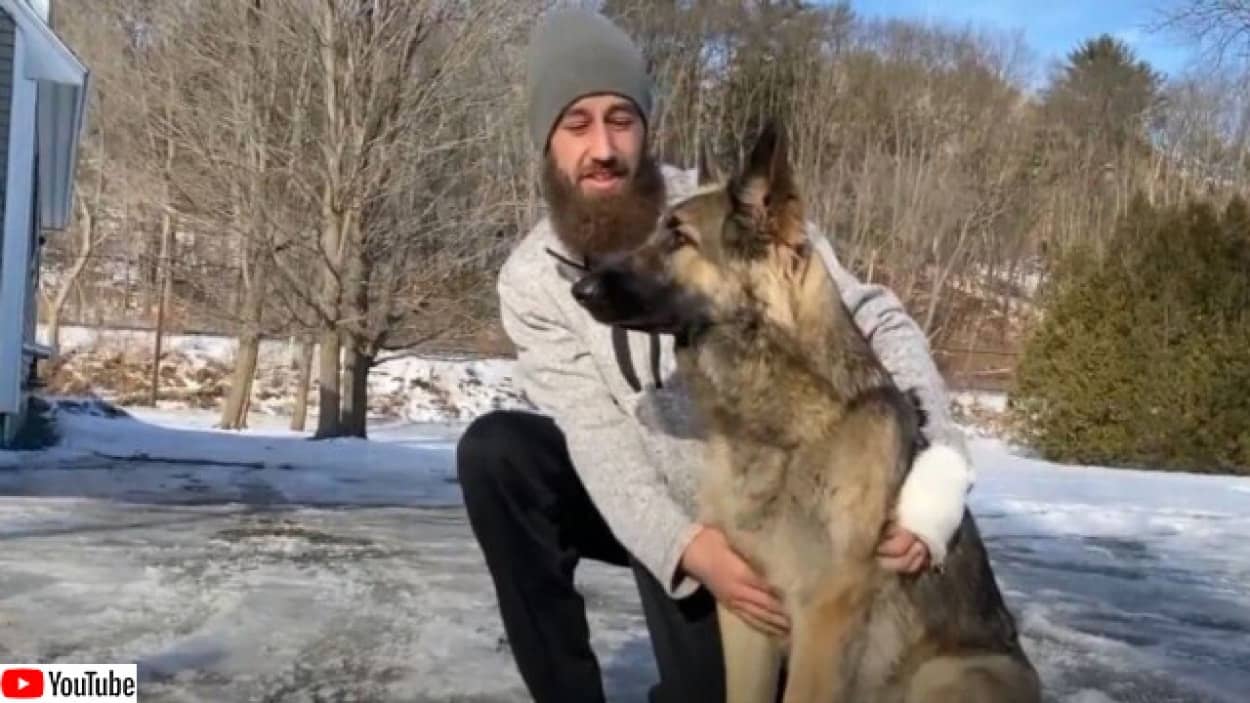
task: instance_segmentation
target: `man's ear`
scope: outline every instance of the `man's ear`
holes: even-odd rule
[[[699,152],[697,168],[698,180],[698,186],[713,185],[723,182],[724,177],[717,164],[711,157],[710,150],[706,142],[702,142],[699,147]]]
[[[737,209],[752,221],[760,232],[777,241],[793,246],[799,244],[803,236],[803,217],[801,205],[789,158],[787,140],[783,127],[777,121],[769,120],[760,132],[744,168],[735,180],[732,190]]]

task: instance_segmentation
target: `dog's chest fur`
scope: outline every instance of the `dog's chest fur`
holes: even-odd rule
[[[769,405],[792,396],[784,386],[756,387],[754,378],[776,378],[775,374],[753,374],[749,360],[711,345],[681,354],[679,360],[698,405],[702,408],[705,424],[706,455],[699,488],[700,520],[720,527],[748,561],[789,598],[803,598],[806,591],[825,577],[833,550],[830,538],[830,523],[845,517],[829,515],[830,497],[841,489],[840,482],[855,481],[857,476],[830,471],[829,445],[813,434],[800,444],[778,443],[777,422],[789,422]],[[836,407],[802,408],[801,415],[815,420],[839,411]],[[769,365],[785,362],[770,358]]]
[[[721,528],[749,562],[788,596],[799,597],[809,586],[822,578],[832,550],[822,498],[833,488],[824,477],[803,466],[801,453],[740,440],[712,427],[708,441],[709,458],[700,488],[700,508],[704,512],[702,519]]]

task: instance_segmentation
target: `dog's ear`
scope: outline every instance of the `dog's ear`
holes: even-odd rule
[[[713,185],[723,182],[724,178],[723,174],[718,167],[715,161],[711,157],[710,150],[706,142],[701,142],[699,148],[698,165],[697,163],[698,186]]]
[[[799,244],[802,238],[802,209],[789,158],[787,141],[784,129],[777,121],[769,120],[761,130],[744,168],[735,181],[732,191],[737,209],[755,223],[757,230],[778,242],[793,246]]]

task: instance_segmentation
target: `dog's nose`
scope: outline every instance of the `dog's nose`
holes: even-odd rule
[[[576,282],[572,288],[572,296],[580,303],[586,303],[598,297],[600,293],[601,285],[601,278],[599,275],[591,274],[583,277]]]

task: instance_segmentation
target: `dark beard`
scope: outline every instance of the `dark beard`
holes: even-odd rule
[[[620,193],[595,197],[584,196],[575,184],[558,170],[549,156],[543,160],[542,184],[544,196],[550,209],[551,222],[557,236],[571,253],[595,259],[609,253],[629,250],[642,243],[654,230],[665,201],[665,185],[659,165],[651,156],[643,155],[636,172]]]

